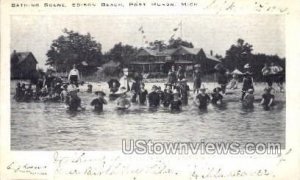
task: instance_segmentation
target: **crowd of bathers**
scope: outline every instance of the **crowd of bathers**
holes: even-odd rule
[[[132,78],[128,78],[128,73],[124,73],[120,80],[113,79],[108,82],[109,90],[109,101],[116,101],[116,108],[120,110],[130,108],[132,102],[141,105],[147,105],[153,108],[163,107],[168,108],[172,111],[181,111],[182,107],[189,104],[189,100],[193,91],[193,103],[201,110],[207,109],[208,104],[219,105],[223,105],[223,98],[226,94],[226,89],[237,89],[238,77],[234,75],[229,83],[228,76],[225,71],[221,68],[217,70],[218,83],[218,87],[213,88],[211,93],[206,92],[207,89],[201,79],[201,65],[196,65],[193,74],[193,90],[189,87],[183,67],[179,66],[175,71],[175,66],[172,66],[168,74],[168,78],[163,88],[157,85],[153,85],[149,91],[145,87],[143,76],[139,73],[134,74]],[[79,73],[75,66],[74,66],[69,75],[67,80],[61,77],[54,75],[53,71],[49,71],[36,82],[34,88],[32,84],[27,84],[18,82],[16,86],[16,91],[14,97],[16,101],[21,102],[41,101],[46,102],[60,102],[65,103],[70,111],[76,111],[85,109],[81,104],[81,99],[78,95],[79,89]],[[255,99],[254,94],[254,84],[252,74],[246,66],[245,71],[242,75],[242,85],[241,100],[243,108],[252,108]],[[268,79],[267,84],[261,99],[261,105],[267,110],[271,108],[274,104],[274,96],[272,93],[273,88]],[[89,104],[94,107],[94,111],[103,112],[103,106],[109,102],[105,99],[106,93],[103,91],[95,91],[96,96]],[[88,83],[86,92],[93,93],[93,86]],[[266,75],[266,65],[261,72]],[[121,79],[126,83],[120,83]],[[282,86],[280,86],[280,91],[282,90]]]

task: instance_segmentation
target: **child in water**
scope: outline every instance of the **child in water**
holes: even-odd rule
[[[196,101],[195,101],[198,106],[199,109],[202,110],[206,110],[209,102],[210,100],[210,99],[209,95],[205,92],[206,90],[203,86],[201,89],[200,87],[200,92],[196,97]]]
[[[254,99],[255,99],[253,94],[254,92],[254,90],[253,89],[249,89],[244,97],[243,102],[243,107],[246,108],[253,108]]]
[[[141,83],[140,86],[139,98],[139,102],[141,105],[145,105],[148,93],[148,92],[145,88],[145,84],[143,83]]]
[[[272,105],[274,105],[274,98],[275,98],[273,94],[271,94],[271,90],[273,89],[269,88],[265,88],[264,90],[264,94],[262,96],[262,100],[260,104],[262,105],[265,110],[269,110]]]
[[[174,98],[171,102],[170,105],[171,111],[180,111],[181,109],[182,103],[179,97],[179,93],[174,93]]]
[[[107,104],[107,102],[104,98],[104,97],[106,94],[102,91],[96,91],[95,93],[98,97],[93,100],[92,99],[91,106],[94,106],[94,111],[97,112],[102,112],[103,110],[103,105],[106,104]]]
[[[130,108],[131,104],[129,99],[127,97],[127,91],[125,87],[121,87],[120,90],[122,95],[117,99],[117,109],[121,110]]]
[[[223,97],[220,93],[221,89],[222,88],[218,87],[213,89],[213,93],[210,95],[212,96],[211,103],[215,105],[220,104],[224,103],[223,102]]]

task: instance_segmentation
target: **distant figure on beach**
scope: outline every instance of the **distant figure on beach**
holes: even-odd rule
[[[178,66],[177,75],[178,81],[180,81],[186,77],[185,72],[185,71],[182,66]]]
[[[182,103],[179,97],[179,93],[175,92],[177,93],[174,93],[174,99],[172,100],[170,104],[170,108],[172,112],[176,111],[177,112],[181,110]]]
[[[243,101],[242,102],[244,108],[253,108],[254,106],[253,104],[255,99],[254,96],[254,90],[252,89],[248,89],[248,90],[245,96],[244,97]]]
[[[92,100],[91,104],[90,102],[91,106],[94,106],[94,111],[97,112],[102,112],[103,110],[103,105],[106,104],[107,104],[107,102],[104,98],[104,97],[106,94],[102,91],[96,91],[95,93],[98,97]]]
[[[23,97],[22,96],[22,91],[21,84],[19,81],[16,86],[15,94],[14,99],[17,101],[21,101]]]
[[[148,102],[150,107],[158,107],[160,104],[160,97],[157,91],[157,86],[155,85],[153,85],[151,91],[148,95]]]
[[[200,92],[196,97],[195,101],[198,106],[199,109],[202,110],[206,110],[209,103],[210,99],[209,95],[206,93],[206,89],[203,87],[201,87],[200,90]]]
[[[137,102],[137,98],[140,90],[140,85],[141,81],[138,75],[137,74],[136,72],[135,75],[132,81],[131,89],[132,95],[131,102],[135,103]]]
[[[147,104],[146,103],[148,92],[145,88],[145,84],[143,83],[140,84],[139,99],[139,104],[143,105]]]
[[[225,94],[226,92],[226,87],[228,82],[227,73],[226,75],[226,70],[221,70],[223,71],[219,71],[217,75],[218,79],[218,84],[220,85],[222,93]]]
[[[285,74],[282,67],[277,64],[276,64],[273,62],[272,62],[270,67],[272,76],[273,76],[273,82],[276,82],[279,88],[280,88],[280,92],[284,92],[283,81],[284,83],[285,78]]]
[[[123,76],[119,79],[121,80],[119,80],[121,88],[122,87],[126,87],[124,88],[128,91],[130,91],[130,78],[127,76],[129,75],[128,68],[124,68],[123,71]]]
[[[47,90],[47,92],[49,92],[53,89],[54,85],[54,81],[55,77],[53,74],[54,70],[50,68],[50,69],[47,70],[46,75],[44,82],[44,86],[46,86]]]
[[[273,76],[271,72],[271,69],[268,63],[265,63],[263,68],[262,69],[262,74],[266,83],[267,83],[268,87],[272,87],[273,81]]]
[[[117,100],[117,109],[122,110],[130,108],[131,106],[130,100],[127,97],[127,91],[125,87],[121,87],[120,90],[121,95]]]
[[[233,89],[233,90],[238,88],[238,78],[236,74],[234,74],[233,73],[232,78],[229,83],[227,89]]]
[[[170,104],[173,99],[172,85],[167,83],[166,86],[165,90],[164,91],[164,97],[162,103],[164,107],[169,107]]]
[[[70,83],[71,84],[75,84],[76,86],[77,87],[78,87],[78,83],[80,78],[80,75],[78,69],[77,70],[75,63],[73,66],[73,69],[69,72],[68,79]]]
[[[218,87],[213,89],[213,93],[210,95],[212,96],[211,103],[215,105],[219,105],[223,103],[223,97],[220,93],[221,89],[222,88]]]
[[[271,95],[271,91],[272,89],[270,88],[265,88],[264,90],[264,94],[262,95],[262,99],[260,104],[262,105],[265,110],[269,110],[271,106],[272,107],[274,104],[274,99],[275,97],[272,93]]]
[[[168,83],[171,84],[171,87],[176,85],[177,81],[177,74],[175,70],[175,66],[173,64],[169,72],[168,73]]]
[[[244,76],[243,80],[242,91],[242,95],[241,100],[243,100],[246,93],[249,89],[253,89],[254,91],[254,86],[252,74],[248,71],[247,71]]]
[[[193,73],[193,80],[194,84],[193,85],[193,89],[194,93],[198,94],[199,93],[199,89],[201,86],[202,81],[201,79],[201,75],[202,77],[200,66],[201,68],[200,64],[196,64],[198,65],[195,65],[195,69]]]
[[[45,74],[40,73],[37,80],[36,87],[36,92],[38,96],[40,96],[42,88],[44,87],[44,82],[46,77]]]

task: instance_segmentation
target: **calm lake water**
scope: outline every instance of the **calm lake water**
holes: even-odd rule
[[[117,111],[115,102],[109,102],[109,104],[104,106],[104,112],[100,114],[92,112],[92,107],[88,105],[96,95],[80,92],[79,95],[87,109],[84,111],[71,114],[67,112],[64,104],[60,103],[54,103],[32,102],[31,103],[15,102],[13,98],[15,82],[12,82],[11,101],[11,150],[121,150],[122,145],[121,139],[149,139],[163,141],[199,142],[203,139],[206,142],[237,142],[241,143],[252,142],[277,142],[285,144],[285,99],[284,94],[280,93],[276,94],[277,104],[272,111],[264,111],[256,102],[254,110],[242,110],[241,103],[237,101],[240,95],[240,90],[236,90],[233,94],[224,96],[225,105],[222,107],[216,107],[209,105],[207,112],[200,112],[196,106],[194,106],[190,98],[188,106],[184,106],[182,112],[178,113],[171,113],[169,109],[162,108],[156,109],[150,109],[146,106],[133,105],[128,111]],[[260,98],[261,94],[257,94],[255,98]]]

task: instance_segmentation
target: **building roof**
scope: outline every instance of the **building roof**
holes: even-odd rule
[[[210,55],[212,54],[206,53],[202,50],[204,49],[198,48],[191,48],[183,46],[179,46],[178,48],[168,49],[167,49],[160,51],[147,48],[141,48],[137,54],[137,56],[145,56],[164,57],[169,57],[175,55],[197,55],[201,52],[203,52],[206,58],[213,61],[217,62],[221,62],[219,59],[214,56]]]
[[[215,57],[210,55],[206,55],[207,59],[208,59],[218,62],[222,62],[217,58]]]
[[[200,49],[201,48],[190,48],[183,46],[179,46],[176,50],[175,54],[179,54],[184,55],[189,54],[193,55],[197,55],[199,53]]]
[[[31,52],[18,52],[14,51],[11,55],[11,59],[15,57],[17,57],[17,59],[18,61],[14,63],[18,64],[22,63],[24,61],[31,55],[35,61],[37,63],[38,63],[37,61]]]

